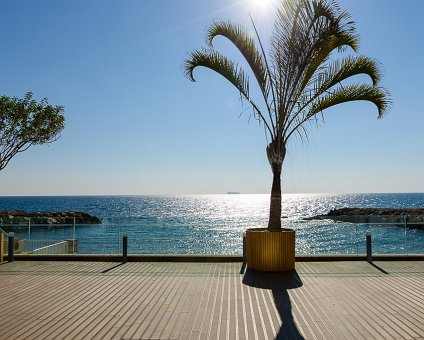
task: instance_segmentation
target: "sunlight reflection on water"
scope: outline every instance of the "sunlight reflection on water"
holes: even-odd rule
[[[88,226],[77,226],[75,236],[79,241],[79,252],[84,253],[119,253],[121,245],[120,241],[124,232],[129,234],[129,253],[151,253],[156,254],[175,253],[186,254],[191,253],[242,254],[242,233],[248,228],[267,227],[269,203],[269,195],[192,195],[190,196],[104,196],[72,197],[0,197],[0,210],[19,209],[30,211],[81,210],[97,216],[103,220],[102,225]],[[344,223],[335,223],[331,221],[306,220],[302,218],[325,213],[331,209],[345,207],[391,207],[395,208],[416,207],[424,207],[424,194],[285,194],[283,198],[283,225],[296,230],[296,253],[301,254],[338,253],[365,253],[365,233],[370,227]],[[398,227],[372,226],[374,251],[381,253],[403,253],[407,252],[424,253],[424,231],[405,229]],[[30,234],[27,226],[14,229],[20,239],[65,239],[73,237],[73,229],[69,227],[57,227],[51,228],[31,226]]]

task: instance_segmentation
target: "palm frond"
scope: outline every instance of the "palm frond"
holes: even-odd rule
[[[312,1],[302,0],[295,0],[283,4],[282,8],[278,12],[273,35],[271,41],[271,53],[274,67],[278,75],[276,80],[279,90],[279,102],[281,117],[278,130],[282,131],[289,120],[290,113],[313,76],[328,59],[333,50],[349,46],[353,49],[357,49],[358,41],[353,23],[349,19],[349,14],[340,11],[334,2],[319,0]]]
[[[249,93],[248,78],[240,67],[235,63],[221,54],[215,51],[201,50],[196,50],[191,53],[189,57],[185,62],[185,74],[191,81],[196,82],[193,73],[195,68],[200,66],[208,68],[216,72],[225,78],[233,84],[246,99],[250,99]]]
[[[186,76],[194,82],[193,70],[200,65],[213,70],[225,77],[240,91],[240,95],[252,105],[255,114],[266,126],[266,131],[271,138],[271,143],[276,142],[285,144],[293,133],[299,133],[301,139],[308,136],[306,122],[317,122],[327,108],[347,102],[362,100],[372,102],[378,108],[378,118],[382,117],[389,109],[391,102],[389,93],[383,88],[379,86],[381,75],[379,64],[375,60],[357,54],[359,41],[355,26],[349,14],[341,10],[336,0],[282,0],[281,5],[277,12],[274,28],[271,38],[269,54],[265,53],[260,37],[252,20],[260,50],[255,45],[256,39],[241,27],[226,21],[215,22],[207,29],[206,42],[212,49],[193,52],[185,65]],[[212,44],[216,36],[227,38],[242,54],[256,79],[266,104],[263,109],[267,111],[267,120],[250,96],[248,77],[238,65],[213,50]],[[353,84],[349,79],[360,74],[368,75],[371,80],[370,86],[365,83]],[[354,56],[339,53],[352,48]]]
[[[323,96],[311,106],[307,116],[308,119],[312,117],[316,114],[325,110],[333,106],[348,102],[361,100],[364,101],[368,101],[374,104],[378,110],[378,118],[382,118],[389,108],[391,104],[387,91],[384,88],[380,87],[362,84],[355,84],[339,88],[331,93]]]
[[[302,77],[302,81],[300,84],[298,91],[302,92],[308,84],[313,76],[322,68],[328,60],[331,54],[334,50],[346,47],[351,47],[354,51],[357,47],[358,43],[358,37],[344,32],[340,34],[334,35],[328,39],[322,44],[316,47],[316,49],[312,55]]]
[[[273,136],[273,132],[258,106],[251,98],[249,94],[249,79],[243,70],[235,63],[218,52],[211,50],[196,50],[191,53],[189,57],[185,62],[185,74],[187,78],[194,82],[196,81],[194,77],[193,72],[196,67],[206,67],[216,72],[225,78],[238,89],[242,97],[248,101],[252,106],[255,114],[259,120],[263,122],[268,132]]]
[[[213,39],[218,36],[223,36],[232,42],[244,57],[249,65],[254,75],[263,94],[265,101],[267,101],[270,89],[268,80],[265,58],[256,47],[253,39],[250,34],[245,31],[243,27],[239,25],[235,25],[228,21],[223,21],[219,22],[214,22],[208,29],[206,35],[206,43],[211,47]]]
[[[337,60],[330,64],[327,69],[325,73],[323,73],[323,81],[320,87],[322,92],[326,91],[335,85],[353,76],[362,74],[367,75],[371,78],[373,85],[376,86],[380,82],[381,76],[381,72],[378,63],[374,60],[370,58],[363,56],[358,56],[354,57],[350,56],[345,58]]]

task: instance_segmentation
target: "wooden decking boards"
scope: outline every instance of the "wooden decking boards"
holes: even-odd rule
[[[424,261],[375,262],[373,266],[366,262],[296,262],[296,271],[283,274],[259,273],[252,270],[240,275],[241,263],[208,263],[132,262],[120,264],[108,262],[37,262],[18,261],[0,265],[0,339],[243,339],[424,339]]]

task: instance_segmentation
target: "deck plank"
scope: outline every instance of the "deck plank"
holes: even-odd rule
[[[272,274],[248,271],[240,275],[241,263],[127,263],[122,265],[104,262],[33,262],[17,261],[0,265],[0,339],[176,339],[272,339],[276,337],[291,339],[388,339],[392,338],[403,339],[424,338],[424,261],[375,262],[374,266],[366,262],[301,262],[296,264],[296,273]]]

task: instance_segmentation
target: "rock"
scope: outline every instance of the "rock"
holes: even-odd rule
[[[405,216],[413,218],[415,220],[424,221],[424,208],[410,208],[402,209],[380,208],[341,208],[339,209],[332,209],[328,214],[319,216],[382,216]]]
[[[307,219],[309,220],[318,219],[331,219],[335,221],[354,223],[399,223],[399,225],[403,225],[406,219],[407,223],[414,223],[407,226],[411,228],[423,229],[424,225],[424,208],[410,208],[402,209],[380,208],[341,208],[339,209],[332,209],[327,214],[315,216]]]
[[[0,225],[15,224],[28,224],[30,219],[31,224],[73,224],[75,217],[75,222],[78,224],[100,224],[102,223],[100,219],[87,213],[83,212],[76,211],[54,212],[28,212],[20,210],[0,210]]]

